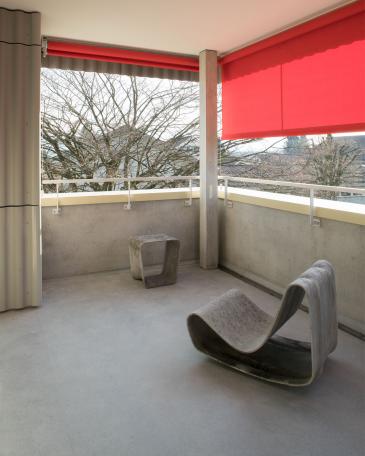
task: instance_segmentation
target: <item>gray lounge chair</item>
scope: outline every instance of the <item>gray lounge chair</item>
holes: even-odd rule
[[[238,289],[231,289],[219,298],[188,316],[188,329],[194,346],[200,351],[234,369],[268,381],[293,386],[303,386],[312,383],[322,372],[326,358],[335,349],[337,342],[337,326],[335,280],[334,272],[330,263],[324,260],[319,260],[288,286],[276,316],[272,317],[262,310]],[[307,298],[310,317],[311,343],[303,342],[274,335],[294,314],[302,303],[305,295]]]

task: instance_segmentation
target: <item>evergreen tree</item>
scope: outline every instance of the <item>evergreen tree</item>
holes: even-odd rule
[[[305,136],[288,136],[287,139],[285,147],[285,153],[291,155],[302,155],[305,151],[308,145],[307,137]]]

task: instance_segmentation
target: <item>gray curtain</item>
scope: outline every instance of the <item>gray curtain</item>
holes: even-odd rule
[[[40,67],[41,63],[40,32],[40,14],[35,12],[26,12],[18,10],[11,10],[0,7],[0,311],[39,305],[41,300],[40,215],[39,211],[40,189],[40,127],[39,123],[40,111]]]
[[[82,71],[101,73],[105,73],[155,78],[199,82],[199,73],[197,72],[176,70],[141,66],[115,63],[111,62],[105,62],[94,60],[86,60],[53,56],[47,56],[42,59],[42,67],[67,70]]]

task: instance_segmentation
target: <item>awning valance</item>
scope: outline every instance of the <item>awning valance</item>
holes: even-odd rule
[[[122,74],[141,76],[198,81],[199,67],[199,59],[193,57],[162,53],[154,53],[150,52],[126,49],[117,47],[110,47],[58,40],[50,39],[46,41],[47,45],[46,55],[43,59],[43,67]]]

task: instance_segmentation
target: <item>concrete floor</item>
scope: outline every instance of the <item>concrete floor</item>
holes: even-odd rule
[[[132,280],[128,271],[103,273],[45,281],[44,286],[44,303],[43,308],[9,312],[0,316],[0,456],[124,456],[288,456],[364,455],[364,409],[364,343],[343,332],[339,333],[339,345],[328,361],[323,376],[312,386],[302,389],[277,386],[232,371],[198,353],[190,343],[185,322],[188,313],[231,287],[242,287],[251,298],[261,301],[264,308],[275,311],[278,300],[221,271],[202,271],[195,265],[181,267],[178,284],[169,287],[145,290],[140,283]],[[307,315],[299,311],[281,333],[303,339],[308,337]]]

